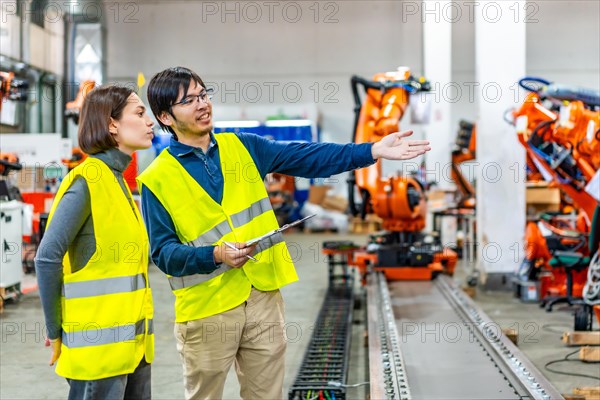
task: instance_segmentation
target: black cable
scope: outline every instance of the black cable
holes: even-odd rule
[[[562,335],[565,332],[570,330],[571,328],[567,326],[565,327],[559,326],[561,325],[544,324],[543,326],[542,324],[542,329],[552,333],[557,333]],[[552,329],[556,327],[558,328],[556,329]]]
[[[581,360],[575,359],[569,359],[569,357],[580,352],[577,350],[568,354],[564,358],[550,361],[545,364],[544,367],[546,370],[557,374],[588,378],[600,381],[600,376],[595,376],[583,374],[573,373],[555,370],[548,368],[550,365],[561,362],[577,362]]]
[[[556,120],[556,119],[552,120],[549,120],[540,122],[532,131],[530,136],[528,142],[532,144],[537,148],[539,144],[543,142],[543,133],[545,133]],[[532,142],[532,141],[535,137],[539,142]],[[542,133],[538,132],[542,131]]]
[[[515,119],[511,120],[506,117],[508,115],[506,114],[512,113],[513,109],[511,107],[504,112],[503,117],[504,121],[508,123],[509,125],[514,126],[515,126]]]

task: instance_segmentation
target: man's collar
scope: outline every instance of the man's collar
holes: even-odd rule
[[[182,157],[195,152],[196,150],[200,150],[200,148],[195,147],[182,143],[178,141],[173,137],[171,137],[170,142],[170,149],[172,154],[178,157]],[[208,148],[207,153],[214,147],[217,146],[217,143],[212,132],[211,131],[210,136],[211,140]]]

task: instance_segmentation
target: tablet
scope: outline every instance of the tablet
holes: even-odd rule
[[[259,237],[254,238],[246,241],[246,247],[251,246],[272,236],[278,233],[282,232],[307,220],[317,215],[313,214],[288,224],[286,224],[279,228],[271,231]]]

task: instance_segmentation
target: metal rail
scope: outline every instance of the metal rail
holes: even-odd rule
[[[444,399],[475,399],[479,400],[530,399],[548,400],[563,399],[561,395],[511,341],[502,334],[502,330],[467,296],[446,276],[439,276],[433,281],[422,282],[404,281],[386,283],[382,275],[377,275],[370,278],[367,289],[368,301],[369,360],[371,376],[371,399]]]
[[[404,364],[399,345],[399,337],[396,326],[390,298],[385,279],[382,274],[369,274],[367,288],[367,313],[369,356],[370,386],[370,399],[394,399],[407,400],[411,399],[410,389],[405,375]]]

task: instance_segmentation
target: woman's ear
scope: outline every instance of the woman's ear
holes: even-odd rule
[[[111,135],[116,135],[118,132],[118,122],[116,121],[111,117],[110,116],[109,125],[109,133],[113,134]]]

